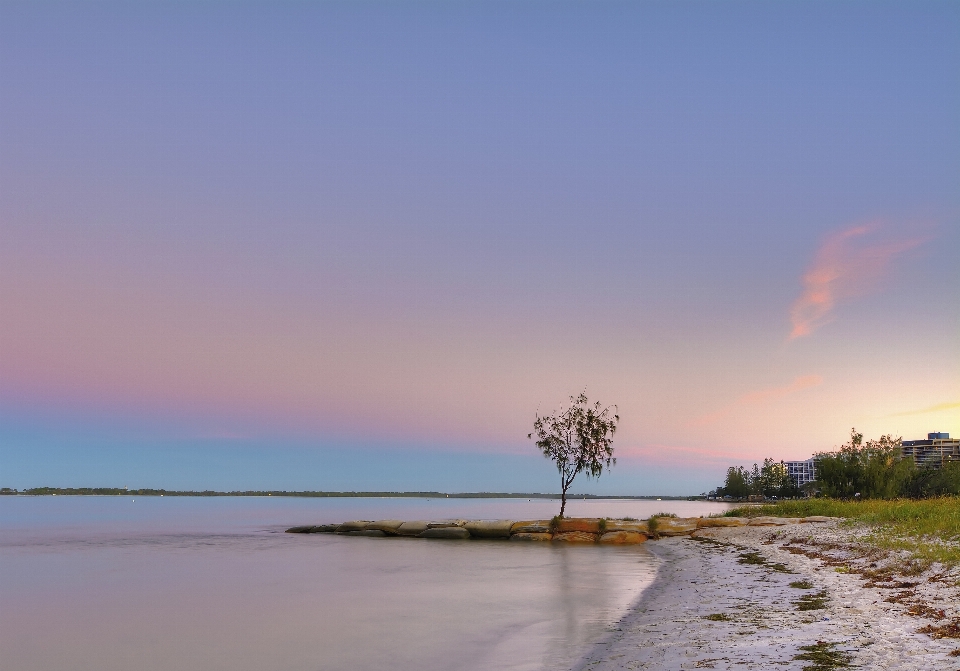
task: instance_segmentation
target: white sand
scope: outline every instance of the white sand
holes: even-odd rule
[[[833,641],[852,655],[852,663],[861,669],[894,669],[906,671],[960,670],[960,658],[947,655],[960,646],[960,639],[932,639],[916,630],[927,624],[941,624],[960,614],[956,575],[948,582],[927,582],[933,571],[909,580],[922,582],[911,591],[946,611],[946,619],[932,620],[907,614],[908,605],[883,601],[893,594],[906,594],[903,590],[866,587],[864,578],[854,573],[841,573],[820,559],[789,552],[782,546],[787,539],[803,537],[811,544],[791,546],[808,552],[823,551],[825,542],[841,544],[855,542],[852,532],[833,523],[822,525],[800,525],[700,530],[696,535],[719,543],[680,537],[648,542],[645,546],[662,560],[657,578],[608,638],[595,646],[574,668],[578,670],[607,671],[626,669],[666,670],[704,668],[750,670],[770,669],[799,670],[813,662],[792,659],[803,645]],[[830,598],[825,609],[800,612],[795,604],[799,597],[816,593],[825,589]],[[738,556],[751,551],[760,553],[769,563],[780,563],[795,573],[785,573],[764,565],[738,563]],[[815,586],[808,590],[789,587],[789,583],[806,580]],[[704,618],[712,614],[723,614],[730,621],[712,621]],[[867,557],[855,566],[864,567],[876,557]],[[843,548],[831,550],[834,556],[843,556]]]

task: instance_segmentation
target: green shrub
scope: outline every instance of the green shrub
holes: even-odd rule
[[[925,468],[917,469],[907,487],[907,494],[914,498],[926,498],[944,496],[953,496],[960,495],[960,462],[949,462],[939,469]]]
[[[659,525],[658,520],[658,516],[654,515],[649,518],[647,522],[648,531],[651,537],[655,538],[659,538],[658,527]]]

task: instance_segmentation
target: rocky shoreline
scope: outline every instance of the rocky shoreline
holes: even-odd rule
[[[689,536],[702,529],[733,527],[764,527],[829,522],[832,518],[818,516],[802,518],[753,517],[713,517],[683,518],[656,516],[647,520],[594,518],[556,518],[552,520],[465,520],[461,519],[433,521],[369,520],[350,521],[338,524],[305,525],[288,528],[286,533],[331,533],[341,535],[376,537],[408,537],[459,540],[478,539],[496,539],[516,541],[539,541],[630,545],[664,537]]]

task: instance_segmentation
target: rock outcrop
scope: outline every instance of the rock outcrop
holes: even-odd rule
[[[763,516],[759,517],[751,518],[747,525],[752,526],[780,526],[799,523],[799,518],[789,518],[769,517]]]
[[[656,533],[663,536],[677,536],[690,534],[697,529],[698,518],[684,518],[658,517],[656,525]]]
[[[522,533],[551,533],[550,522],[549,520],[540,520],[538,521],[519,521],[514,523],[511,528],[511,535]]]
[[[602,534],[597,542],[607,544],[626,545],[630,545],[642,543],[647,540],[646,534],[633,531],[613,531]]]
[[[482,520],[466,522],[465,527],[473,538],[509,538],[511,533],[511,529],[514,523],[510,520]]]
[[[751,518],[735,517],[681,518],[656,516],[649,521],[588,518],[573,518],[519,521],[503,520],[462,520],[410,521],[390,520],[368,521],[358,520],[337,524],[295,526],[287,529],[286,533],[337,533],[343,535],[372,536],[399,536],[452,539],[507,539],[521,541],[551,541],[571,543],[637,544],[645,542],[648,537],[689,535],[700,529],[745,526],[779,526],[803,523],[829,522],[836,518],[817,516],[800,518],[758,517]]]
[[[511,534],[510,539],[512,541],[552,541],[552,534],[548,533],[528,532],[520,532],[518,533]]]
[[[561,534],[571,532],[580,532],[592,534],[600,534],[600,518],[564,518],[557,521],[555,533]]]
[[[305,526],[297,526],[286,529],[286,533],[309,533],[313,527],[310,524]]]
[[[555,542],[582,543],[595,543],[598,539],[598,534],[574,530],[576,531],[567,531],[554,534],[552,540]]]
[[[465,540],[470,538],[470,533],[466,528],[459,526],[446,526],[442,527],[436,527],[428,528],[416,536],[419,538],[454,539]]]
[[[309,533],[332,533],[336,531],[339,525],[337,524],[326,524],[322,525],[316,525],[312,527]]]
[[[605,522],[604,532],[624,531],[648,534],[648,526],[646,521],[636,520],[621,520],[607,519]]]
[[[427,524],[428,529],[436,528],[455,527],[463,527],[468,521],[460,519],[456,519],[454,520],[446,520],[432,521]]]
[[[697,518],[697,528],[709,528],[728,527],[745,526],[748,522],[748,518],[732,517],[710,517],[706,518]]]
[[[398,528],[405,523],[401,520],[381,520],[369,523],[365,527],[366,530],[378,530],[388,535],[398,535]]]
[[[336,532],[342,535],[358,536],[375,537],[383,537],[387,535],[383,531],[379,530],[368,529],[359,530],[342,532]]]
[[[397,535],[404,536],[417,536],[428,528],[429,521],[409,521],[404,523],[399,527],[397,529]]]

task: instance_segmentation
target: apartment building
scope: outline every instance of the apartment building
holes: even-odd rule
[[[927,440],[918,440],[902,441],[902,448],[904,457],[912,457],[918,466],[939,468],[949,461],[960,460],[960,439],[949,437],[949,433],[928,433]]]
[[[788,474],[799,487],[816,480],[816,467],[814,457],[803,461],[785,461],[783,462],[787,469]]]

